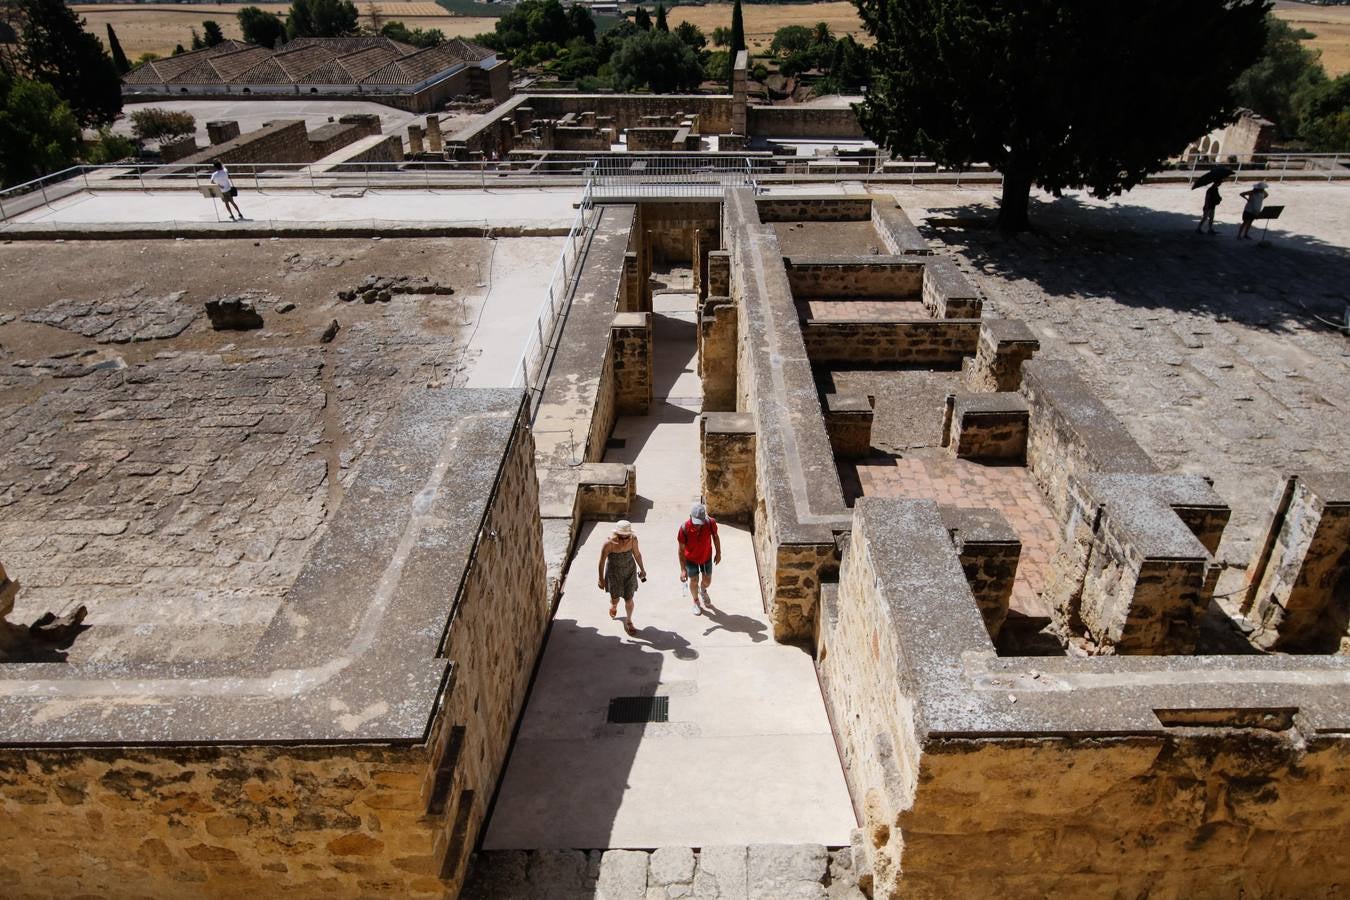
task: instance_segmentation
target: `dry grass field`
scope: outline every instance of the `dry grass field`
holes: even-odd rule
[[[141,5],[109,4],[74,5],[74,9],[86,18],[88,28],[103,39],[106,23],[112,23],[126,52],[133,59],[145,51],[167,55],[177,43],[189,44],[191,27],[199,27],[203,19],[216,19],[228,37],[239,37],[235,13],[247,3],[230,4],[145,4]],[[852,2],[835,1],[806,4],[744,4],[747,41],[752,51],[765,52],[775,31],[786,24],[812,25],[825,20],[836,34],[852,33],[861,37],[860,22]],[[1322,51],[1322,62],[1331,76],[1350,72],[1350,6],[1326,7],[1283,1],[1277,3],[1276,15],[1317,35],[1307,43]],[[448,36],[470,37],[493,29],[494,18],[454,17],[433,2],[403,2],[399,0],[375,0],[383,17],[401,19],[408,27],[439,28]],[[717,26],[730,26],[731,3],[715,3],[704,6],[682,6],[670,11],[671,24],[690,20],[710,35]],[[257,4],[284,16],[288,3]],[[356,0],[365,23],[371,0]]]
[[[133,60],[146,51],[168,56],[176,44],[190,45],[191,28],[201,29],[201,22],[207,18],[217,21],[227,38],[240,38],[236,12],[247,5],[257,5],[284,18],[290,3],[255,3],[221,4],[88,4],[72,5],[73,9],[86,20],[86,28],[106,41],[106,23],[112,23],[125,53]],[[496,20],[489,17],[455,17],[433,2],[395,2],[380,0],[376,5],[385,19],[398,19],[410,28],[439,28],[449,37],[468,37],[492,30]],[[361,0],[357,4],[364,25],[368,25],[369,1]]]
[[[1318,6],[1289,2],[1278,2],[1275,11],[1276,15],[1293,25],[1313,32],[1316,36],[1305,43],[1321,52],[1321,61],[1328,74],[1334,77],[1350,72],[1350,6]]]

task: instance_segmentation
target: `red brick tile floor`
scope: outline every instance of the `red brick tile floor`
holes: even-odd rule
[[[1027,469],[1020,466],[991,466],[953,457],[946,448],[932,448],[897,457],[881,457],[839,464],[846,497],[873,496],[930,499],[940,504],[973,508],[993,508],[1001,512],[1020,539],[1022,546],[1010,607],[1028,618],[1049,617],[1049,609],[1041,599],[1059,538],[1056,520]]]
[[[802,320],[839,321],[904,321],[932,318],[920,300],[896,300],[876,299],[856,300],[834,299],[805,299],[796,301],[799,316]]]

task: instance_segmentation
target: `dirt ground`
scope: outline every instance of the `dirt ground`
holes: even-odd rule
[[[748,48],[755,52],[766,52],[776,30],[787,25],[800,25],[811,26],[821,21],[826,22],[837,36],[849,33],[862,38],[861,26],[854,4],[847,2],[821,2],[823,3],[774,5],[742,4]],[[703,6],[680,6],[669,11],[669,22],[673,26],[683,21],[689,21],[701,28],[710,39],[715,27],[730,27],[732,7],[731,3],[716,3]]]
[[[1291,24],[1314,33],[1315,37],[1305,42],[1322,53],[1321,61],[1329,76],[1336,77],[1350,72],[1350,6],[1319,6],[1290,2],[1278,2],[1274,13]]]

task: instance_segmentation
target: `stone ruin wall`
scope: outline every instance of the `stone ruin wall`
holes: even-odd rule
[[[449,690],[423,744],[335,744],[316,746],[161,746],[92,748],[0,747],[0,804],[6,823],[6,850],[0,869],[14,899],[91,895],[178,898],[187,893],[225,897],[442,896],[455,896],[502,768],[549,619],[532,442],[522,407],[479,540],[465,573],[447,573],[446,615],[454,615],[444,646],[454,665]]]

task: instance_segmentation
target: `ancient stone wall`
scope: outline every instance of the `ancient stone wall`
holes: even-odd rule
[[[649,237],[653,263],[675,263],[692,264],[696,243],[703,253],[718,250],[720,246],[720,203],[679,201],[663,202],[642,203],[638,226]]]
[[[860,258],[856,261],[844,262],[837,259],[815,259],[803,257],[790,257],[787,261],[789,279],[794,296],[804,299],[828,298],[835,299],[851,299],[872,298],[891,300],[919,299],[923,289],[925,266],[930,260],[919,258],[887,257]]]
[[[524,96],[536,117],[559,119],[570,113],[577,115],[592,111],[598,118],[609,117],[618,131],[645,126],[650,116],[669,120],[677,116],[698,116],[700,131],[706,134],[730,133],[731,129],[731,95],[601,94],[529,94]]]
[[[374,162],[400,162],[404,160],[403,142],[398,134],[389,134],[367,148],[347,158],[344,162],[351,163]]]
[[[1002,392],[998,393],[956,394],[953,408],[950,443],[956,457],[981,460],[1021,462],[1024,458],[1027,438],[1028,408],[1020,394]]]
[[[812,362],[818,365],[874,365],[917,364],[959,366],[964,358],[974,353],[978,343],[980,324],[979,319],[916,319],[908,321],[882,322],[809,320],[802,325],[801,333]]]
[[[753,417],[746,413],[726,412],[705,412],[700,419],[702,466],[702,493],[711,514],[723,521],[749,522],[753,513],[756,491],[755,452],[756,437]]]
[[[1116,418],[1096,397],[1087,384],[1078,377],[1069,362],[1031,359],[1022,366],[1023,378],[1021,389],[1030,409],[1027,455],[1027,466],[1060,521],[1067,521],[1070,506],[1068,490],[1070,478],[1092,472],[1157,472],[1157,467]]]
[[[964,378],[966,386],[973,391],[990,392],[1017,391],[1021,385],[1023,364],[1039,350],[1039,341],[1027,326],[1019,320],[1001,319],[984,319],[976,353],[973,359],[964,365]]]
[[[698,364],[703,390],[703,410],[711,412],[728,412],[736,410],[737,311],[735,305],[726,297],[710,296],[702,306],[703,311],[698,323]]]
[[[846,195],[827,195],[803,197],[777,196],[769,195],[756,198],[756,204],[759,220],[764,224],[783,222],[828,221],[867,221],[872,214],[874,200],[868,196]]]
[[[888,253],[895,255],[932,255],[933,251],[929,246],[927,241],[891,197],[875,196],[872,203],[871,220]]]
[[[368,131],[364,126],[354,123],[334,123],[324,125],[307,135],[310,144],[308,161],[318,160],[368,135]]]
[[[851,107],[833,108],[790,106],[751,106],[748,110],[748,134],[757,137],[788,137],[802,139],[840,139],[857,140],[865,138],[855,112]]]
[[[950,533],[968,584],[979,608],[992,640],[996,640],[1006,619],[1021,551],[1020,539],[1001,513],[993,509],[944,506],[939,509],[942,520]]]
[[[276,120],[265,124],[260,128],[178,160],[179,165],[202,164],[218,159],[227,165],[253,163],[307,163],[315,160],[304,120]]]
[[[931,314],[939,318],[979,318],[982,312],[982,300],[974,286],[962,275],[954,261],[947,256],[933,256],[928,259],[924,267],[922,301]]]

